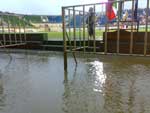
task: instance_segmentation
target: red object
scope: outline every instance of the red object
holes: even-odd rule
[[[116,16],[112,6],[113,6],[113,3],[109,2],[107,4],[106,11],[107,9],[106,14],[109,21],[110,19],[110,21],[114,19],[115,17],[116,19]]]

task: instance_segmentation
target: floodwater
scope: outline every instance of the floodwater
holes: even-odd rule
[[[17,53],[11,53],[10,55],[2,53],[0,53],[0,113],[150,113],[150,59],[147,57],[108,56],[99,55],[95,56],[94,55],[84,56],[79,55],[77,59],[78,63],[77,67],[75,66],[74,61],[71,55],[68,58],[68,73],[64,73],[63,68],[63,53],[47,52],[43,52],[37,51],[39,52]]]

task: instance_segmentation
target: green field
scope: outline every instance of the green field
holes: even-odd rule
[[[61,32],[38,32],[39,33],[47,33],[47,36],[45,37],[48,37],[48,40],[63,40],[63,33]],[[104,30],[98,30],[98,28],[95,32],[97,33],[95,33],[96,35],[96,39],[102,39]],[[81,30],[82,31],[77,30],[75,36],[76,34],[76,38],[77,40],[81,38],[82,41],[83,39],[83,31]],[[70,35],[69,32],[67,32],[67,33],[69,37],[69,38],[73,40],[74,38],[74,36],[73,32],[70,32]],[[85,34],[85,39],[88,39],[88,34],[86,29]],[[141,32],[145,32],[145,29],[141,28],[138,30]],[[29,33],[34,34],[34,33],[37,34],[37,32],[35,32],[26,32],[27,34],[31,34]],[[6,34],[10,34],[7,32],[3,33]],[[111,31],[115,31],[113,30],[108,30]],[[150,31],[150,29],[147,30]],[[2,33],[3,32],[0,33],[1,35]],[[13,32],[10,33],[13,34]],[[18,34],[20,33],[15,33]]]
[[[49,41],[51,39],[63,39],[63,33],[61,32],[47,32],[48,33],[48,37]],[[104,30],[96,30],[96,39],[98,39],[102,38]],[[80,31],[76,31],[76,36],[78,39],[81,35],[81,40],[83,37],[83,31],[79,32]],[[139,28],[140,33],[141,32],[145,32],[145,29],[143,28]],[[70,34],[71,39],[72,38],[73,40],[74,35],[72,31]],[[88,36],[87,30],[85,33],[85,38],[89,37]],[[150,31],[150,28],[148,28],[148,31]],[[69,35],[69,32],[66,33]],[[115,30],[111,30],[109,31],[113,31]]]
[[[47,31],[49,40],[52,39],[63,39],[63,33],[61,32],[48,32]],[[97,30],[96,31],[96,38],[98,38],[102,37],[103,33],[103,31]],[[77,31],[76,33],[76,37],[78,37],[79,39],[79,37],[83,38],[83,32],[81,32]],[[74,35],[72,31],[70,34],[71,39],[72,38],[73,38]],[[86,31],[85,33],[85,37],[87,38],[88,37],[88,33]],[[67,32],[67,33],[69,37],[69,32]]]

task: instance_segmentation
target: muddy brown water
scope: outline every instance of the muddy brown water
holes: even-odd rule
[[[11,58],[6,54],[0,53],[0,113],[150,113],[150,58],[148,57],[107,56],[99,55],[100,56],[89,55],[83,56],[79,55],[77,59],[79,64],[75,67],[73,58],[70,55],[68,58],[68,72],[64,74],[63,67],[63,53],[47,52],[31,52],[31,50],[28,54],[24,53],[11,53]]]

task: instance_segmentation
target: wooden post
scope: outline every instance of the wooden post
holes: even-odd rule
[[[24,38],[25,44],[27,40],[26,33],[26,29],[25,18],[24,19],[23,27],[24,31]]]
[[[10,26],[9,15],[7,15],[7,20],[8,28],[9,40],[10,41],[9,43],[11,46],[12,43],[10,30]]]
[[[16,32],[16,24],[15,20],[16,16],[15,15],[13,19],[14,27],[14,36],[15,42],[17,45],[17,41]]]
[[[1,18],[2,29],[3,39],[4,48],[6,44],[6,40],[4,27],[3,20],[4,20],[3,15],[2,13]]]
[[[21,32],[21,28],[20,17],[19,19],[19,33],[20,43],[22,43],[22,39]]]
[[[117,28],[118,26],[117,31],[117,54],[119,54],[120,44],[119,46],[120,42],[120,27],[119,29],[120,25],[120,14],[118,15]],[[119,7],[118,11],[121,11],[120,7],[121,8],[123,8],[119,6],[123,4],[119,1],[119,3],[118,6],[119,4],[118,9]]]
[[[131,31],[130,44],[130,49],[129,53],[132,54],[133,54],[133,27],[134,15],[134,0],[132,0],[132,18],[131,27]]]
[[[70,15],[71,17],[70,13],[70,9],[68,9],[68,21],[69,33],[69,37],[67,37],[71,40],[67,40],[71,42],[70,43],[71,48],[72,48],[72,44],[71,35],[71,27],[70,29],[71,20]]]
[[[105,41],[104,53],[107,54],[107,28],[108,30],[107,26],[108,28],[108,23],[107,22],[109,21],[106,21],[105,28],[105,36],[104,43]],[[106,9],[105,14],[107,13],[107,2],[105,5],[106,8],[104,9]]]
[[[91,37],[89,35],[89,30],[88,32],[89,26],[89,19],[88,17],[88,22],[87,35],[87,39],[88,37],[87,41],[87,45],[89,48],[90,44],[90,39]],[[89,13],[88,11],[87,15]]]
[[[74,43],[74,50],[76,50],[76,16],[75,7],[73,7],[73,31]]]
[[[67,71],[67,53],[66,40],[66,32],[65,19],[65,7],[62,7],[62,23],[63,31],[63,35],[64,49],[64,70]]]
[[[95,16],[96,16],[95,9],[95,4],[94,6],[94,34],[93,39],[94,39],[93,43],[94,49],[93,50],[95,54],[96,50],[96,46],[95,33],[95,23],[96,25],[95,21],[96,17]]]
[[[149,6],[149,0],[147,0],[147,4],[146,15],[146,26],[145,31],[144,44],[144,56],[148,55],[147,54],[147,44],[148,32],[147,34],[148,30],[148,20]]]
[[[81,25],[79,27],[79,45],[81,48]],[[79,12],[79,20],[80,18],[79,23],[81,24],[81,12]]]
[[[83,47],[85,53],[85,6],[83,4]]]

